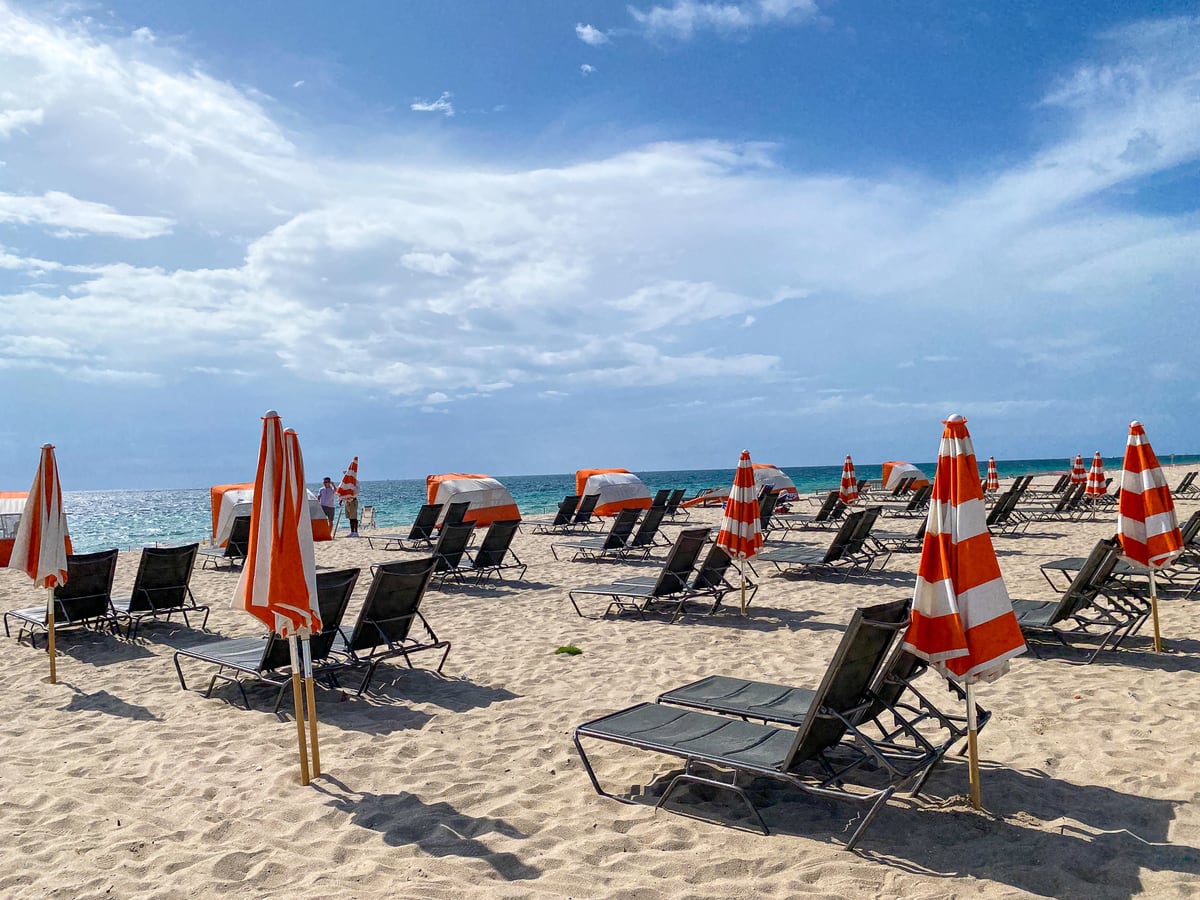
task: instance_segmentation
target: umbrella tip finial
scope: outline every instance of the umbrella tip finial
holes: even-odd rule
[[[1130,427],[1140,427],[1142,423],[1138,420],[1134,420],[1130,422]]]
[[[958,414],[952,414],[944,421],[957,423],[966,421],[962,415]]]
[[[268,409],[262,418],[278,418],[279,416],[278,412],[273,409]]]
[[[41,449],[45,450],[54,449],[54,445],[48,442],[41,445]]]

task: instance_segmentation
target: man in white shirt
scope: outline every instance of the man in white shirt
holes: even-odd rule
[[[317,497],[318,501],[331,525],[333,524],[336,507],[336,491],[331,479],[328,476],[323,479],[323,486],[319,491]]]

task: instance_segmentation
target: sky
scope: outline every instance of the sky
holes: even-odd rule
[[[1120,456],[1130,419],[1140,419],[1160,456],[1200,451],[1195,341],[1200,265],[1200,18],[1193,3],[783,0],[528,0],[519,4],[187,0],[48,3],[0,2],[0,489],[25,488],[44,442],[55,443],[65,490],[191,487],[252,479],[264,410],[275,409],[299,434],[310,479],[339,472],[358,454],[364,481],[450,471],[532,475],[613,466],[647,470],[733,467],[740,449],[782,467],[934,457],[945,416],[965,414],[980,457]]]

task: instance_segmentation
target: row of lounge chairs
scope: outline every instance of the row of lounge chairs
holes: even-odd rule
[[[884,543],[870,539],[872,531],[881,513],[879,507],[870,507],[847,514],[825,549],[800,542],[778,543],[760,553],[757,559],[774,565],[778,571],[799,575],[825,575],[840,573],[844,579],[856,571],[869,571],[877,562],[882,569],[890,557],[891,551]]]
[[[660,527],[665,514],[665,508],[651,506],[642,517],[642,510],[631,508],[622,509],[614,516],[607,534],[561,543],[551,543],[551,552],[555,559],[559,559],[559,551],[573,552],[572,560],[596,560],[608,558],[647,558],[653,550],[663,542],[660,533]]]

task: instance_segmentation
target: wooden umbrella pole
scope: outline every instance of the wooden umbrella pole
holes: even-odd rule
[[[745,571],[746,561],[744,557],[740,562],[741,595],[740,604],[740,609],[742,617],[746,615],[746,580]]]
[[[305,694],[307,710],[312,761],[312,778],[320,777],[321,771],[318,736],[318,720],[317,716],[310,640],[306,632],[302,642],[302,648],[304,668]]]
[[[1161,653],[1162,649],[1156,592],[1155,570],[1154,566],[1150,566],[1148,570],[1149,584],[1149,592],[1154,635],[1154,649],[1156,653]]]
[[[336,539],[336,533],[339,526],[343,510],[340,504],[339,506],[336,518],[332,528],[331,539]]]
[[[309,765],[305,734],[301,675],[298,655],[296,634],[292,633],[288,639],[292,673],[292,689],[296,721],[302,785],[309,785],[310,779]]]
[[[50,668],[49,684],[57,684],[56,667],[56,643],[54,587],[48,588],[46,616],[48,637],[48,648]]]
[[[972,807],[977,810],[982,809],[978,751],[978,726],[976,712],[976,706],[973,694],[973,685],[967,684],[966,689],[967,722],[968,728],[968,748],[969,766],[970,800]]]

